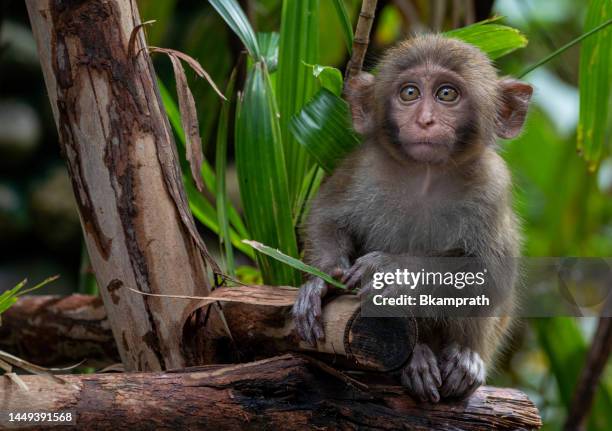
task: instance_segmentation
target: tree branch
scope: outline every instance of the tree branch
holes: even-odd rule
[[[376,10],[377,0],[363,0],[361,9],[355,32],[355,36],[353,41],[352,54],[347,66],[345,77],[347,81],[360,73],[362,69],[364,60],[370,39],[370,34]]]

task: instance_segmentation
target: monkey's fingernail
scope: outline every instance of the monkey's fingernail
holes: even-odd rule
[[[431,393],[431,401],[435,403],[438,403],[440,400],[440,396],[437,390],[433,389]]]

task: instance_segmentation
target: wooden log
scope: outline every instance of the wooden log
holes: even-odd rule
[[[409,359],[416,341],[416,324],[413,319],[391,318],[362,318],[360,314],[360,299],[354,295],[342,295],[331,298],[324,304],[322,318],[326,337],[324,341],[318,342],[316,346],[312,346],[300,339],[296,333],[291,314],[291,308],[297,296],[297,289],[293,288],[265,286],[241,286],[237,287],[215,289],[210,297],[227,299],[221,305],[241,360],[252,360],[289,351],[304,351],[320,353],[322,357],[339,361],[342,366],[350,368],[384,371],[399,369]],[[195,326],[188,332],[195,333],[199,330],[204,342],[208,339],[219,340],[224,334],[214,336],[202,332],[201,327]],[[214,362],[226,362],[228,358],[218,358]],[[227,351],[227,349],[209,348],[208,350]],[[228,301],[231,298],[250,303]]]
[[[487,430],[538,429],[541,423],[537,409],[526,396],[517,390],[481,387],[468,400],[438,404],[416,404],[396,386],[380,385],[366,387],[349,384],[337,375],[327,373],[304,357],[293,355],[285,355],[251,363],[227,366],[204,366],[178,372],[74,375],[60,376],[67,383],[61,384],[39,376],[22,376],[30,391],[24,391],[6,377],[0,378],[0,403],[4,417],[0,418],[0,426],[6,423],[6,412],[28,411],[71,412],[75,417],[76,429],[88,430],[195,429],[252,430],[269,429],[282,430],[337,429]]]
[[[327,339],[314,347],[300,340],[295,331],[290,311],[297,294],[297,289],[285,287],[257,286],[239,286],[228,288],[218,288],[210,296],[220,302],[233,338],[233,342],[216,326],[208,327],[203,316],[210,305],[197,304],[183,331],[183,344],[190,351],[217,352],[207,360],[218,363],[253,360],[272,356],[289,351],[318,352],[323,359],[331,359],[345,367],[382,371],[396,370],[408,360],[416,339],[416,326],[413,320],[362,318],[359,313],[359,299],[352,295],[343,295],[332,299],[324,306],[323,319]],[[87,295],[74,295],[69,297],[47,296],[24,296],[3,315],[3,324],[0,328],[0,347],[32,362],[48,366],[76,362],[86,358],[93,359],[95,364],[115,360],[110,329],[99,300]]]
[[[129,370],[157,370],[187,366],[189,354],[181,350],[180,333],[188,306],[181,300],[158,297],[134,296],[127,288],[153,293],[205,296],[209,287],[206,264],[212,265],[188,208],[171,130],[161,102],[151,61],[145,50],[146,44],[142,32],[131,34],[141,24],[135,0],[95,0],[81,1],[25,0],[61,145],[73,186],[87,248],[123,364]]]
[[[87,359],[87,366],[101,367],[120,362],[119,355],[101,298],[89,295],[75,295],[68,296],[47,295],[43,296],[25,296],[20,298],[17,303],[3,314],[3,320],[0,326],[0,348],[21,358],[42,366],[66,366]]]

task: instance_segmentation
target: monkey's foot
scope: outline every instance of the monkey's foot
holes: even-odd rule
[[[461,347],[455,343],[445,348],[441,354],[439,366],[442,373],[443,384],[440,388],[440,395],[445,398],[463,398],[468,396],[484,383],[486,375],[485,364],[478,353],[466,347]]]
[[[412,397],[419,401],[427,401],[436,403],[441,399],[438,390],[442,382],[440,373],[435,355],[427,345],[418,343],[415,347],[407,366],[402,370],[401,381]]]

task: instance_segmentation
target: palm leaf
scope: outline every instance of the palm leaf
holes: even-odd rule
[[[609,130],[608,123],[608,115],[611,102],[612,62],[612,26],[608,26],[584,41],[581,48],[579,74],[580,98],[580,111],[577,132],[577,147],[593,171],[597,167],[605,150],[606,136]],[[591,0],[588,10],[585,25],[585,30],[592,30],[600,24],[605,22],[612,23],[612,3],[608,0]]]
[[[265,59],[268,71],[270,74],[276,71],[278,66],[279,48],[280,35],[276,32],[272,32],[264,33],[258,32],[256,36],[262,53],[263,58]]]
[[[500,16],[492,19],[483,21],[461,28],[445,32],[445,36],[462,40],[477,47],[487,54],[492,59],[497,59],[527,45],[527,39],[518,29],[494,23],[502,18]]]
[[[287,185],[287,177],[277,109],[265,63],[256,61],[250,68],[242,95],[237,104],[235,139],[235,153],[241,196],[248,228],[253,238],[271,245],[292,256],[297,256],[297,241],[292,221],[291,207]],[[264,256],[258,256],[258,262],[266,283],[295,285],[299,284],[299,274],[290,268]]]
[[[342,32],[343,36],[349,55],[352,51],[353,38],[354,38],[352,25],[347,11],[343,0],[332,0],[335,9],[342,28]]]
[[[305,175],[309,168],[313,163],[305,149],[299,145],[289,131],[289,126],[292,116],[300,110],[316,91],[316,79],[304,63],[313,64],[318,62],[318,55],[319,35],[318,31],[319,21],[319,0],[284,0],[282,10],[278,67],[278,74],[276,84],[276,90],[280,119],[280,127],[287,170],[288,190],[291,202],[294,203]]]
[[[283,253],[278,250],[260,243],[256,241],[244,240],[244,242],[265,255],[273,258],[282,263],[299,270],[310,274],[320,278],[330,284],[342,289],[346,289],[345,285],[339,282],[329,275],[316,268]]]
[[[217,134],[216,151],[216,174],[217,180],[216,196],[217,218],[219,226],[219,237],[221,244],[225,251],[225,255],[226,271],[233,276],[235,275],[235,264],[234,255],[231,242],[228,212],[228,202],[226,186],[227,151],[228,139],[229,116],[231,101],[231,96],[233,93],[236,75],[236,68],[232,73],[226,89],[226,93],[230,99],[224,102],[219,118]]]
[[[348,104],[343,100],[323,87],[312,100],[291,121],[291,131],[297,140],[327,173],[332,172],[336,165],[359,144],[360,140],[352,130]]]
[[[228,25],[241,40],[247,49],[251,57],[258,60],[262,58],[260,49],[254,32],[247,18],[236,0],[209,0],[210,3]]]
[[[317,79],[320,86],[327,89],[337,96],[341,96],[342,92],[343,82],[343,78],[342,74],[339,69],[332,67],[328,66],[316,65],[307,65],[311,68],[313,76]]]

